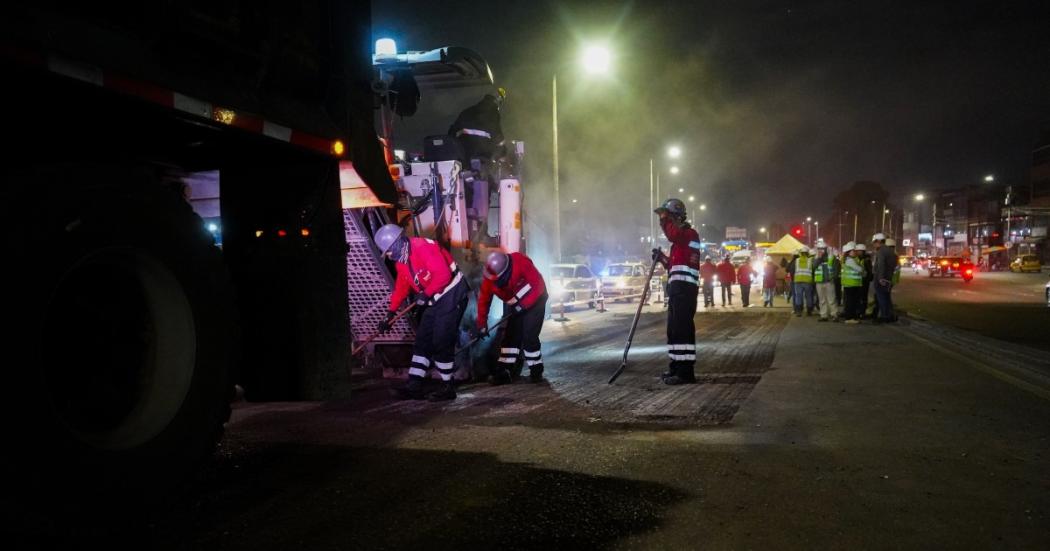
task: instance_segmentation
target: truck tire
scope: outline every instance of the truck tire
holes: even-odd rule
[[[16,230],[8,235],[7,250],[12,262],[0,279],[11,292],[5,349],[14,361],[5,424],[25,444],[3,460],[17,463],[24,483],[35,489],[57,490],[63,495],[120,495],[122,503],[136,503],[127,496],[158,500],[186,481],[212,453],[229,416],[237,357],[237,334],[231,286],[217,246],[185,199],[165,185],[148,169],[70,167],[41,169],[6,175],[3,212]]]

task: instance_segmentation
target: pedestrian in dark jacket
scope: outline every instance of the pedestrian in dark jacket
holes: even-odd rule
[[[898,258],[889,246],[885,245],[886,238],[884,234],[878,233],[872,237],[872,242],[875,248],[873,267],[873,283],[877,309],[873,313],[873,323],[880,323],[892,322],[896,320],[892,305],[891,294],[895,272],[898,265]]]

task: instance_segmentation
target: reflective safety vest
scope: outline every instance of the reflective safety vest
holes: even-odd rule
[[[899,259],[894,268],[892,279],[892,283],[895,287],[898,283],[899,285],[901,270]]]
[[[863,265],[855,257],[847,257],[842,267],[842,272],[841,279],[843,287],[861,287],[863,283],[864,271]]]
[[[817,267],[814,273],[814,279],[816,283],[831,282],[838,276],[835,264],[835,258],[831,256],[827,256]]]
[[[809,256],[799,256],[796,262],[796,267],[793,281],[796,283],[813,283],[813,272],[812,268],[813,262],[813,258]]]

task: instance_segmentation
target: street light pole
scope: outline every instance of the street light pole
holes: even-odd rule
[[[649,216],[650,222],[650,247],[655,249],[655,220],[652,214],[655,210],[654,197],[654,161],[651,157],[650,162],[650,188],[649,192],[650,198],[650,212]]]
[[[561,262],[562,257],[561,252],[560,209],[559,161],[558,154],[558,128],[557,105],[557,83],[555,74],[552,78],[552,115],[553,137],[553,175],[555,202],[555,211],[556,215],[555,226],[555,255],[556,262]]]

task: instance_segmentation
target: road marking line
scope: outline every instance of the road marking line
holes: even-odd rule
[[[975,369],[998,379],[1020,389],[1028,391],[1045,400],[1050,401],[1050,390],[1039,386],[976,361],[928,339],[898,328],[892,328],[896,331],[934,348],[959,360]]]

